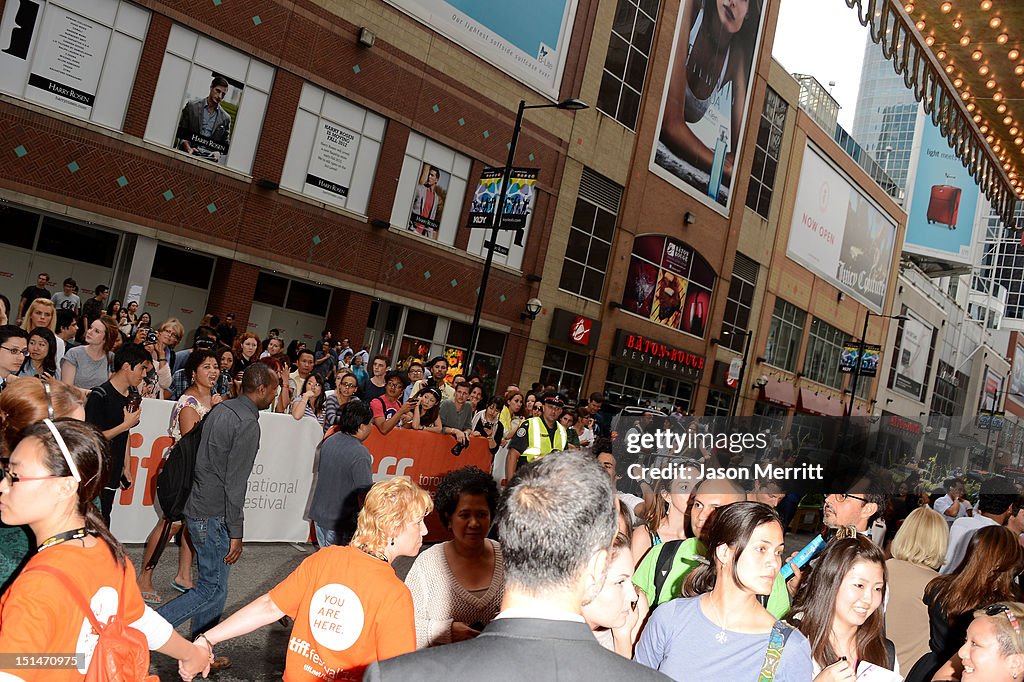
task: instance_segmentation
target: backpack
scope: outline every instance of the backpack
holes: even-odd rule
[[[147,639],[143,633],[130,627],[126,622],[124,612],[124,598],[127,582],[127,570],[123,573],[121,589],[118,594],[118,609],[116,615],[110,617],[104,626],[99,623],[87,599],[65,574],[54,567],[43,565],[28,570],[49,573],[61,582],[70,594],[73,601],[85,614],[99,638],[84,678],[85,682],[159,682],[159,677],[149,674],[150,655]]]
[[[178,440],[171,449],[157,478],[157,495],[164,518],[175,523],[184,519],[184,508],[189,498],[193,484],[196,459],[206,418],[205,416],[194,428]]]
[[[771,631],[764,661],[757,682],[773,682],[786,644],[794,628],[782,621],[776,621]]]
[[[654,598],[650,606],[651,611],[658,607],[660,595],[666,581],[677,552],[683,541],[681,540],[672,540],[663,544],[656,562],[654,577],[654,587],[655,589]]]

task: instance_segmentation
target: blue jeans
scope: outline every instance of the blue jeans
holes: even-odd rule
[[[175,627],[190,619],[192,620],[192,639],[217,623],[225,606],[230,565],[223,563],[230,547],[230,537],[222,517],[212,517],[205,519],[186,517],[185,522],[192,539],[198,563],[198,576],[191,590],[158,609],[158,613]]]
[[[320,548],[324,548],[330,546],[338,544],[336,531],[333,528],[329,529],[322,526],[318,523],[314,522],[314,526],[317,542]]]

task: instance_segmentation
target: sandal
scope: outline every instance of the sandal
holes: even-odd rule
[[[172,579],[171,585],[173,589],[183,594],[187,593],[191,588],[185,587],[179,584],[176,579]]]
[[[158,606],[162,605],[162,600],[158,593],[154,591],[146,591],[141,593],[143,600],[146,604],[154,606]]]

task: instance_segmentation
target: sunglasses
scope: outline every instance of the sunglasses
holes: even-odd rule
[[[47,418],[42,421],[47,426],[54,438],[71,472],[70,476],[74,478],[76,482],[81,482],[81,475],[72,458],[66,443],[51,419]],[[13,472],[8,467],[2,467],[0,471],[0,479],[4,479],[12,486],[20,482],[54,479],[68,477],[60,475],[52,475],[33,477],[21,476]],[[50,392],[46,389],[48,399]],[[52,415],[52,404],[50,410]]]
[[[1020,624],[1011,609],[1007,605],[1000,603],[989,605],[984,610],[985,615],[991,617],[997,616],[1001,613],[1005,614],[1009,621],[1016,635],[1019,637],[1021,634]]]

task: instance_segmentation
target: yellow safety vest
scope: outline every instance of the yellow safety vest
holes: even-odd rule
[[[533,417],[527,420],[528,436],[528,447],[522,454],[529,463],[553,451],[562,451],[566,449],[567,443],[567,433],[564,426],[560,422],[556,422],[557,429],[553,444],[548,435],[548,430],[541,417]]]

